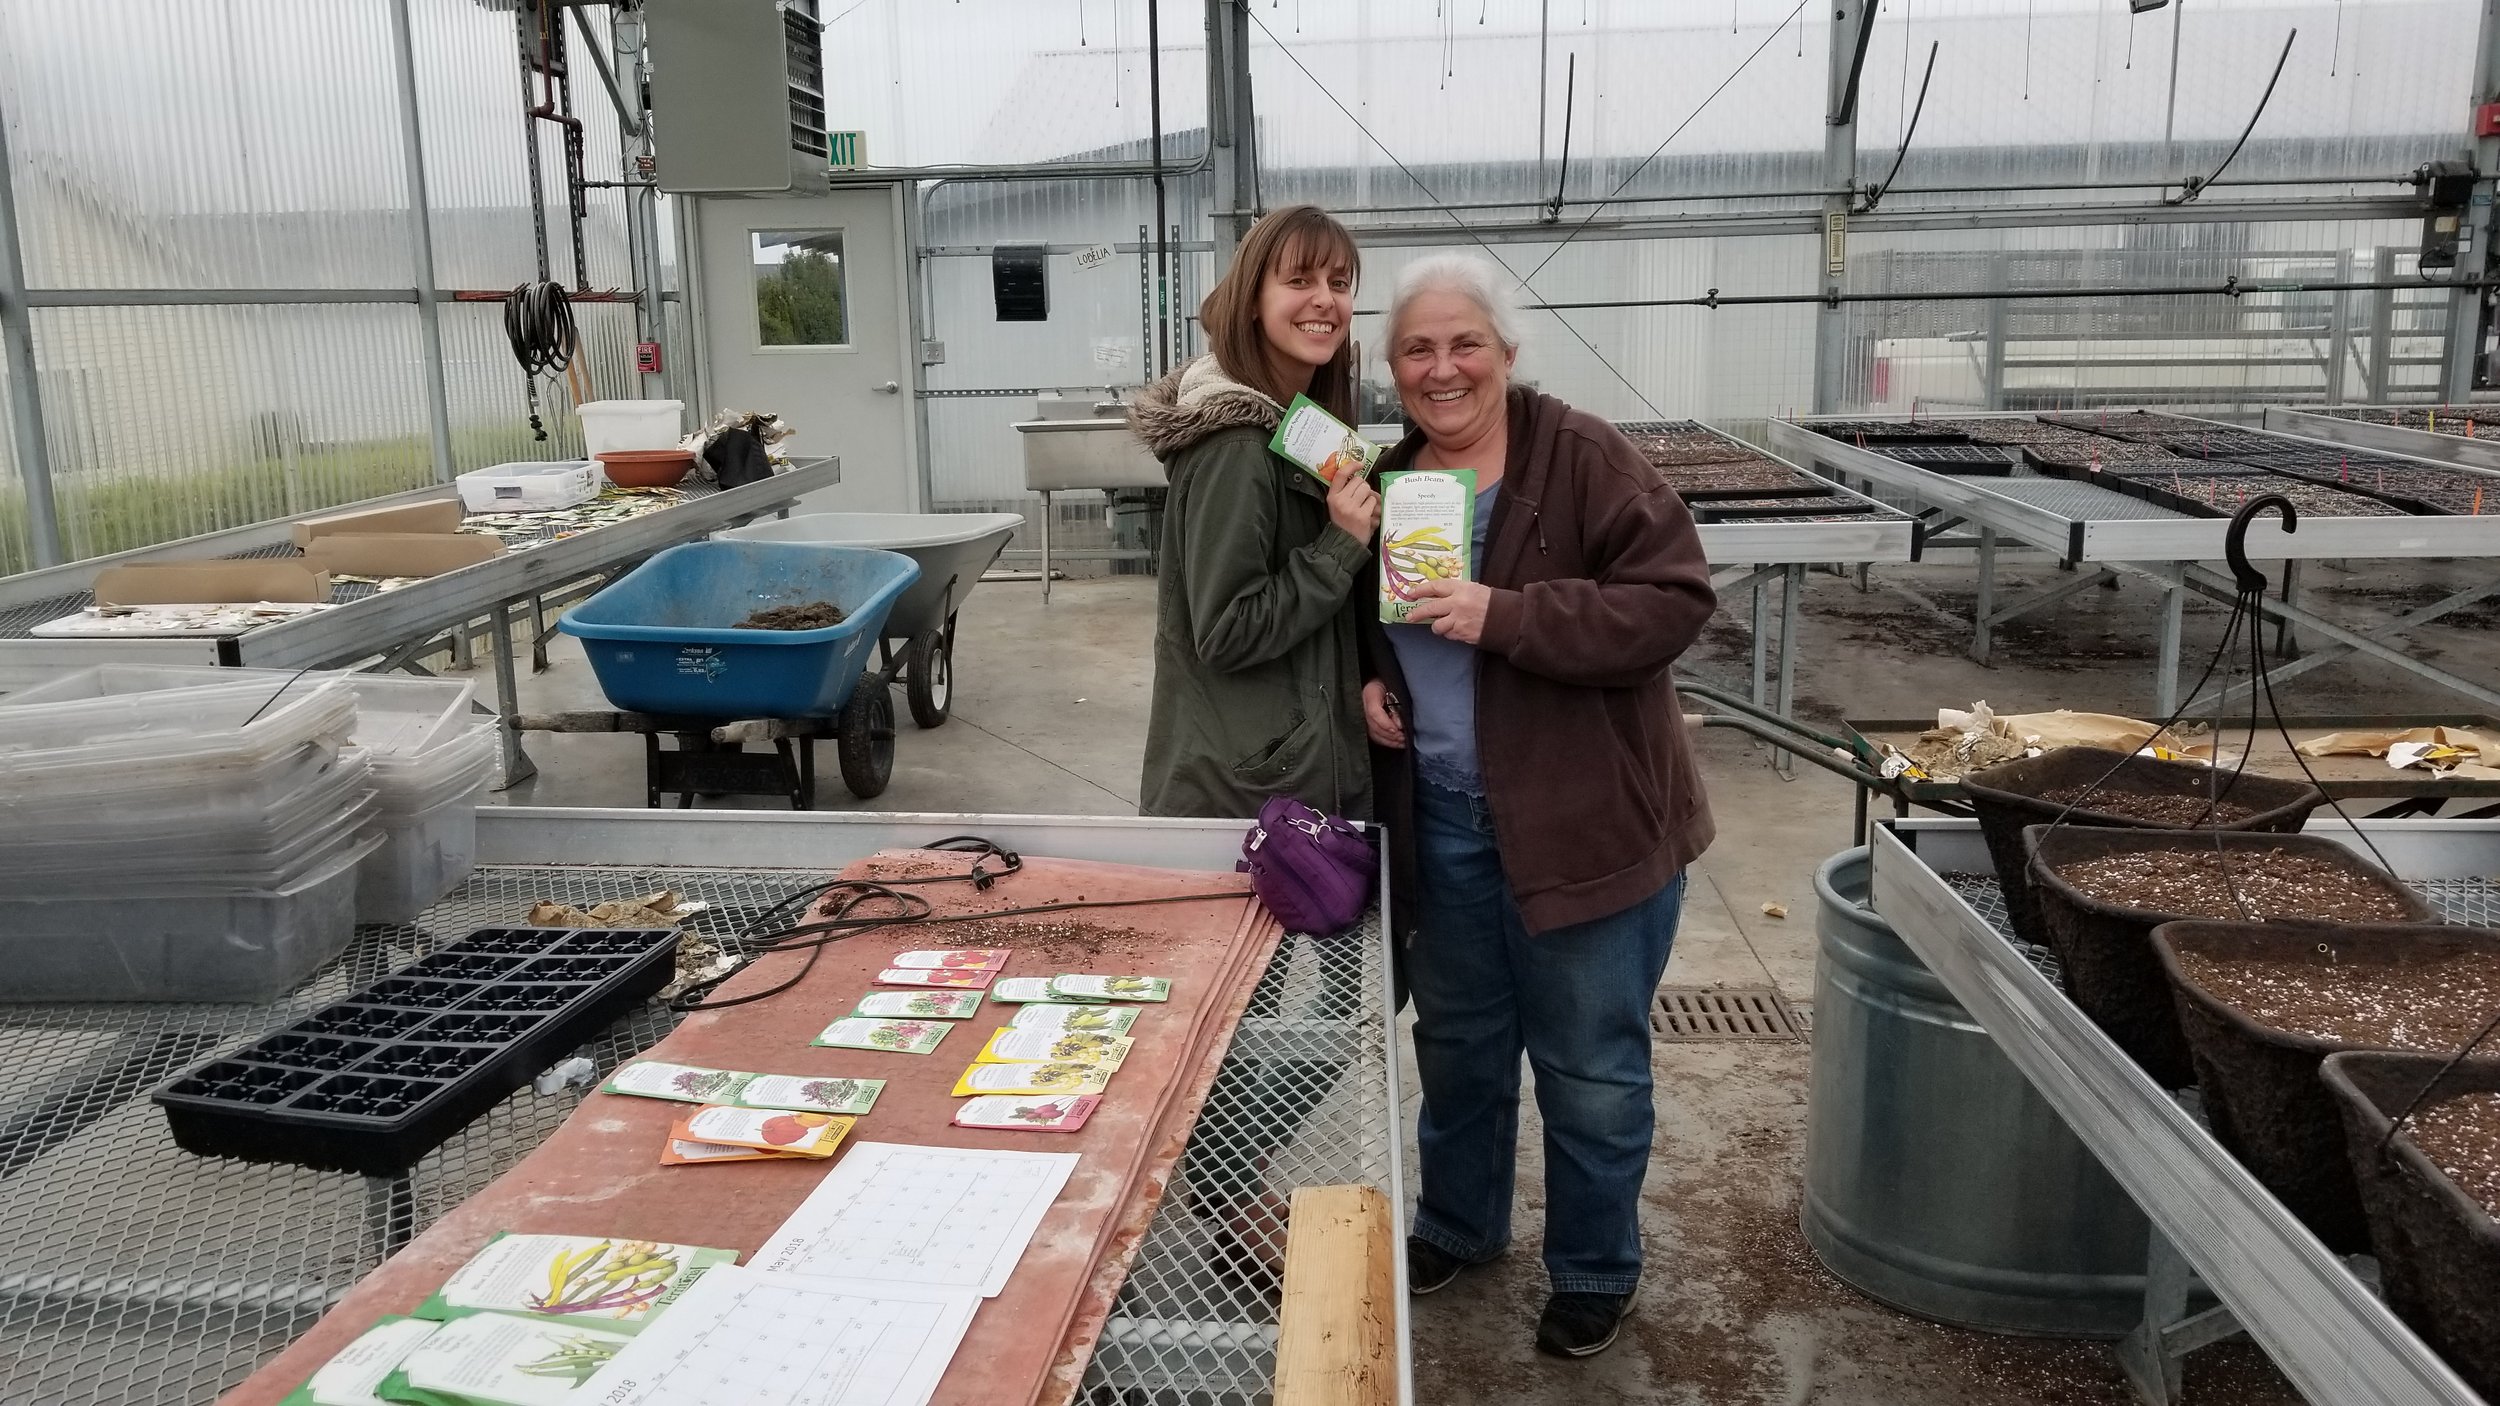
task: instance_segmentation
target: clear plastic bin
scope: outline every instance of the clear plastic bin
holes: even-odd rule
[[[327,682],[341,682],[354,694],[357,713],[354,740],[380,758],[416,755],[459,735],[469,722],[475,682],[404,675],[338,671],[307,673],[292,670],[224,668],[214,666],[110,663],[81,669],[0,698],[0,709],[174,690],[249,685],[280,690],[281,696],[300,696]]]
[[[57,873],[133,876],[179,870],[212,870],[221,865],[264,868],[304,849],[305,841],[340,833],[379,808],[361,749],[347,749],[336,761],[284,795],[219,811],[200,807],[92,805],[80,816],[39,819],[20,806],[0,818],[0,888],[22,888],[29,882]]]
[[[186,780],[197,771],[260,765],[283,758],[315,740],[345,741],[355,725],[355,694],[335,680],[280,699],[259,683],[114,696],[8,708],[0,732],[0,795],[12,792],[14,783],[37,784],[49,774],[75,778],[95,768],[106,772],[134,767],[157,771],[168,785]]]
[[[587,459],[544,462],[520,462],[497,465],[461,474],[454,480],[465,510],[470,513],[546,510],[572,506],[597,497],[603,481],[599,466]]]
[[[477,809],[486,782],[482,778],[469,789],[426,810],[405,814],[385,814],[381,820],[383,843],[360,864],[356,896],[356,920],[360,923],[406,923],[463,882],[474,868],[477,848]]]

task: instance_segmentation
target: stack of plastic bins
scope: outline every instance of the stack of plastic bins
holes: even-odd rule
[[[13,705],[0,720],[0,977],[0,1000],[266,1000],[279,995],[341,950],[352,935],[358,866],[380,842],[367,752],[351,744],[356,695],[340,682],[278,692],[261,679],[206,686]]]
[[[477,807],[496,770],[499,742],[493,723],[472,726],[413,755],[374,754],[373,767],[383,845],[365,860],[359,875],[356,917],[361,923],[405,923],[464,881],[474,866],[477,841]]]

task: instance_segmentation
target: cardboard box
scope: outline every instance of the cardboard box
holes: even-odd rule
[[[148,562],[106,568],[98,574],[92,590],[99,604],[110,606],[276,602],[327,602],[330,598],[329,573],[314,562],[263,559]]]
[[[476,534],[411,532],[338,535],[316,538],[305,550],[307,561],[326,572],[371,577],[431,577],[496,558],[505,552],[504,544],[495,537]]]
[[[303,550],[318,538],[352,534],[447,534],[457,531],[465,516],[457,497],[447,496],[442,499],[404,505],[327,514],[301,520],[291,525],[294,545]]]

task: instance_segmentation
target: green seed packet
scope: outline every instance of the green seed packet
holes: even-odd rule
[[[496,1235],[415,1312],[420,1318],[445,1320],[480,1312],[516,1313],[582,1322],[613,1331],[632,1333],[675,1300],[713,1265],[736,1262],[737,1251],[608,1237],[519,1234],[507,1232]]]
[[[903,1019],[965,1019],[977,1014],[981,1001],[980,993],[972,991],[911,990],[872,992],[863,996],[853,1014],[861,1017]]]
[[[1165,978],[1118,975],[1062,975],[1051,978],[1050,984],[1054,999],[1109,1001],[1162,1002],[1169,999],[1171,983]]]
[[[1333,487],[1344,471],[1367,472],[1383,451],[1381,446],[1374,444],[1304,395],[1297,395],[1287,408],[1270,442],[1270,449]]]
[[[953,1026],[947,1022],[931,1020],[898,1020],[845,1017],[830,1024],[810,1043],[814,1045],[913,1054],[926,1054],[934,1051]]]
[[[1134,1008],[1096,1004],[1033,1003],[1022,1006],[1011,1019],[1011,1027],[1019,1029],[1051,1029],[1121,1035],[1128,1034],[1137,1022],[1140,1013]]]
[[[1429,582],[1469,580],[1476,474],[1471,470],[1397,472],[1383,475],[1380,538],[1380,619],[1387,623],[1404,623],[1418,601],[1417,589]]]
[[[1071,1001],[1089,999],[1078,997],[1065,997],[1055,994],[1052,989],[1053,978],[1005,978],[994,983],[990,989],[991,999],[1001,1003],[1026,1003]]]
[[[631,1335],[569,1321],[487,1312],[451,1320],[414,1349],[382,1383],[378,1394],[384,1401],[418,1406],[590,1406],[597,1394],[580,1390],[632,1340]]]
[[[440,1324],[420,1318],[395,1315],[384,1317],[329,1360],[293,1392],[281,1400],[280,1406],[390,1406],[375,1393],[408,1355],[436,1332]]]
[[[653,1061],[635,1061],[620,1068],[601,1088],[606,1093],[695,1103],[852,1115],[868,1114],[882,1091],[885,1080],[834,1076],[818,1077],[727,1071]]]

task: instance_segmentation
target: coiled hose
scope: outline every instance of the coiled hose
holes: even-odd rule
[[[579,342],[570,302],[563,287],[551,281],[541,280],[518,285],[504,300],[504,325],[511,348],[525,375],[529,406],[529,420],[536,440],[544,442],[548,437],[541,420],[535,378],[565,371]]]

